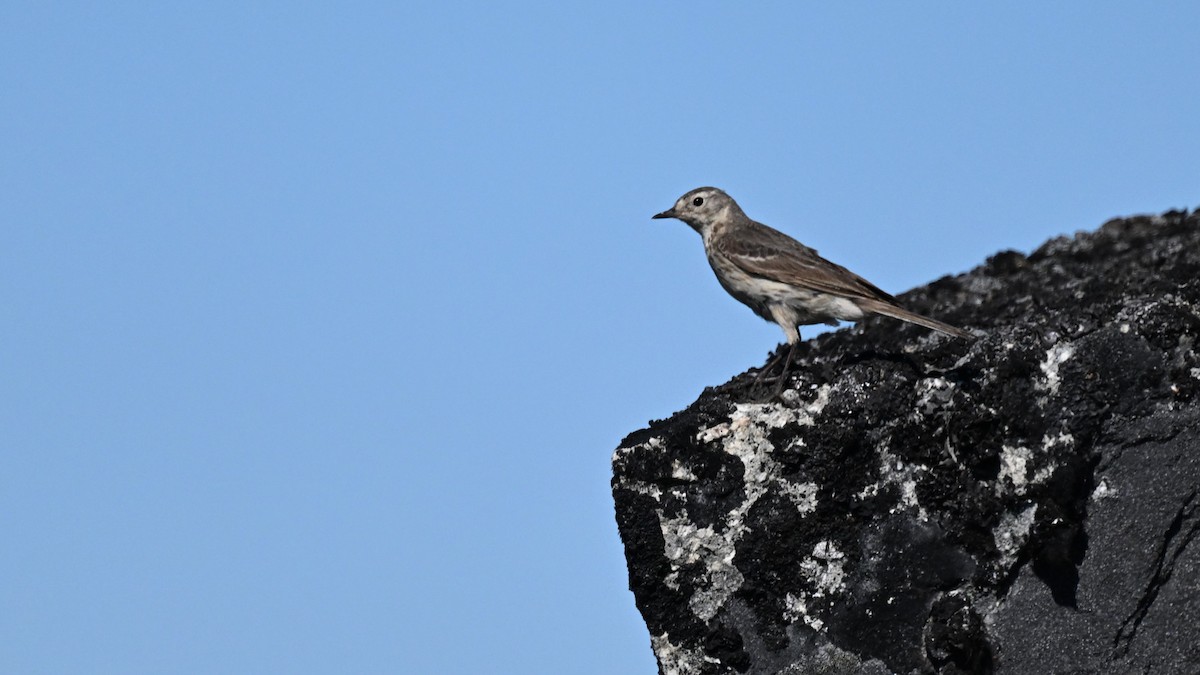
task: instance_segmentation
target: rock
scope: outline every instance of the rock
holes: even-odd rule
[[[1109,221],[1096,232],[1052,239],[1029,256],[1004,251],[967,274],[942,279],[901,297],[907,307],[983,334],[966,342],[881,317],[801,344],[787,387],[774,401],[754,401],[753,371],[706,391],[690,408],[626,437],[613,456],[613,495],[634,594],[663,674],[774,673],[1199,673],[1200,658],[1200,360],[1194,346],[1200,331],[1200,213],[1170,213]]]

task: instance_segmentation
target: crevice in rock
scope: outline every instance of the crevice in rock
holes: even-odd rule
[[[1200,519],[1196,519],[1198,491],[1193,490],[1183,502],[1165,532],[1155,561],[1153,574],[1146,588],[1140,597],[1135,609],[1121,624],[1113,640],[1113,648],[1117,657],[1123,657],[1127,655],[1143,621],[1158,597],[1160,590],[1171,578],[1174,571],[1175,563],[1200,532]],[[1177,544],[1172,546],[1175,538],[1183,532]],[[1185,531],[1184,525],[1190,522]]]

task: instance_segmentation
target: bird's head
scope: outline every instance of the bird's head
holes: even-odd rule
[[[675,218],[684,222],[703,235],[715,223],[742,213],[736,202],[723,191],[714,187],[702,187],[691,190],[679,198],[672,208],[652,216],[653,219]]]

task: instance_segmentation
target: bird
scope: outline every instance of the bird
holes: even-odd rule
[[[948,324],[916,313],[902,307],[896,298],[844,267],[824,259],[816,251],[784,233],[749,218],[735,200],[722,190],[714,187],[701,187],[689,191],[680,197],[670,209],[653,215],[653,219],[673,218],[683,221],[701,235],[707,258],[721,286],[731,295],[763,319],[780,325],[789,345],[785,370],[800,339],[799,326],[818,324],[837,325],[839,321],[858,321],[871,314],[883,315],[922,326],[957,338],[972,339],[971,333]]]

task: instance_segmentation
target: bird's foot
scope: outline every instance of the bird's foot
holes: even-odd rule
[[[790,365],[796,349],[796,344],[792,343],[786,350],[782,349],[776,352],[760,370],[749,388],[754,398],[760,402],[767,402],[780,396],[789,381]],[[764,385],[774,382],[774,386],[764,390]],[[768,375],[777,367],[779,371],[777,375]]]

